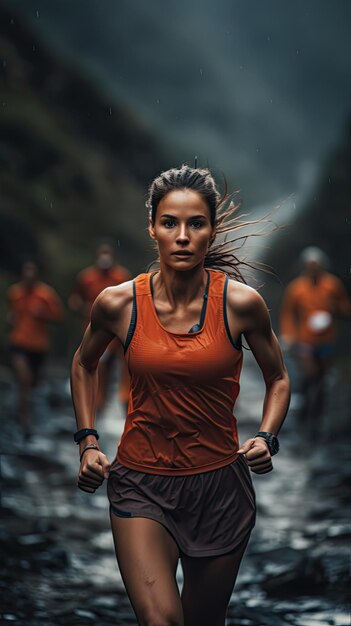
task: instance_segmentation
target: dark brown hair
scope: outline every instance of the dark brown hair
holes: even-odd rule
[[[180,168],[173,168],[161,173],[150,185],[148,199],[146,203],[151,221],[155,222],[157,208],[161,200],[171,191],[185,189],[190,189],[199,193],[209,207],[211,224],[216,228],[216,237],[210,245],[205,258],[204,266],[224,271],[231,277],[242,282],[246,282],[242,272],[243,268],[264,269],[264,264],[257,262],[250,262],[245,258],[238,259],[237,252],[241,249],[248,238],[263,233],[254,233],[230,237],[230,234],[235,233],[240,229],[247,227],[253,224],[262,224],[265,220],[242,221],[234,214],[240,206],[232,200],[232,196],[228,193],[226,181],[224,180],[224,191],[222,195],[218,190],[215,181],[209,169],[193,168],[183,164]]]

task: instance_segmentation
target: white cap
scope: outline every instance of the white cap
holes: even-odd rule
[[[308,262],[317,262],[321,267],[325,268],[328,266],[329,262],[328,256],[324,252],[324,251],[319,248],[315,246],[309,246],[302,251],[300,255],[300,259],[301,263],[305,266]]]

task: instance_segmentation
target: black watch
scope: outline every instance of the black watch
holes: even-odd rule
[[[76,443],[78,445],[82,439],[89,435],[94,435],[98,441],[99,437],[98,433],[96,429],[86,428],[84,428],[79,430],[74,434],[74,440]]]
[[[262,437],[267,443],[270,453],[271,457],[278,453],[279,449],[279,443],[278,439],[275,435],[271,434],[273,433],[260,431],[254,436],[257,437]]]

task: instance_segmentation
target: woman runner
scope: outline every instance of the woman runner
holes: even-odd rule
[[[149,197],[149,234],[158,246],[160,269],[103,291],[94,303],[89,324],[72,364],[72,393],[78,429],[74,436],[81,453],[78,488],[93,494],[106,477],[111,524],[119,569],[139,624],[145,626],[223,626],[228,605],[242,558],[255,522],[255,496],[250,473],[265,474],[273,469],[271,458],[279,449],[277,436],[287,412],[290,394],[288,377],[266,305],[257,291],[242,282],[239,263],[231,247],[214,244],[216,234],[235,229],[235,219],[223,222],[234,210],[226,210],[209,170],[184,166],[160,174],[151,185]],[[122,344],[131,377],[130,400],[125,428],[112,465],[99,448],[94,423],[98,361],[107,346],[116,336]],[[266,385],[262,419],[258,432],[240,446],[233,409],[238,392],[242,358],[241,340],[244,336],[262,372]],[[180,595],[176,581],[176,569],[180,558],[185,581]]]

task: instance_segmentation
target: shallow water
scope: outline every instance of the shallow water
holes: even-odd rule
[[[1,535],[1,622],[28,626],[87,625],[94,623],[100,626],[136,624],[117,567],[110,528],[105,482],[95,494],[85,493],[77,489],[78,451],[72,437],[75,427],[68,392],[68,380],[56,377],[44,385],[37,397],[34,438],[30,443],[24,443],[11,410],[13,398],[10,376],[2,370],[0,384],[3,421],[2,442],[2,475],[3,479]],[[350,587],[350,562],[349,547],[351,528],[348,506],[351,468],[348,462],[350,441],[326,436],[322,443],[306,444],[298,431],[293,409],[281,431],[281,451],[274,459],[274,472],[263,476],[253,476],[258,508],[257,522],[241,567],[228,612],[227,626],[350,626],[350,608],[347,602],[347,592]],[[256,433],[261,413],[263,384],[256,366],[246,357],[240,400],[236,411],[241,442]],[[112,397],[104,415],[98,418],[96,424],[101,434],[99,444],[112,462],[123,425],[123,411]],[[178,582],[182,586],[182,573],[178,568]]]

